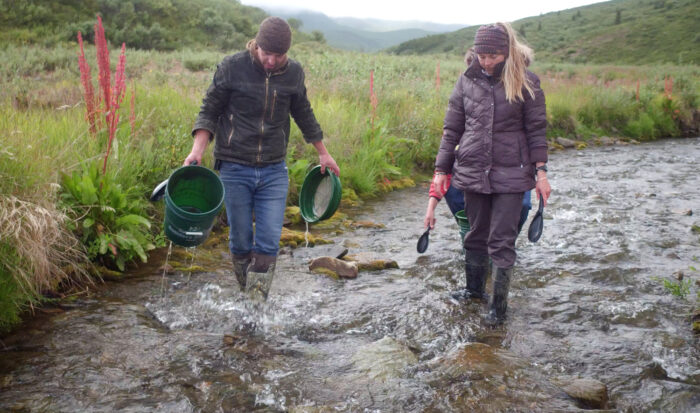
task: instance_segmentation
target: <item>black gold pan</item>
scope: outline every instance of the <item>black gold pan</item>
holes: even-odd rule
[[[430,228],[429,226],[423,234],[422,234],[417,243],[417,252],[419,253],[423,253],[427,250],[429,242],[429,234]]]
[[[538,241],[542,235],[543,229],[543,212],[544,204],[542,195],[540,194],[538,211],[532,220],[529,227],[528,232],[528,240],[534,243]]]

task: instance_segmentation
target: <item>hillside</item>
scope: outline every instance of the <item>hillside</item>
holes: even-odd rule
[[[415,26],[430,27],[436,29],[432,31],[420,28],[411,28],[406,23],[390,22],[372,19],[332,18],[321,13],[306,11],[296,11],[268,9],[269,14],[277,15],[287,19],[295,19],[301,22],[300,31],[308,33],[316,31],[321,32],[329,45],[340,49],[349,50],[371,52],[388,48],[409,40],[428,36],[439,32],[441,26],[416,23]],[[455,25],[445,26],[441,30],[453,29]]]
[[[81,31],[84,37],[91,41],[96,15],[102,16],[108,39],[117,44],[124,42],[130,47],[142,49],[172,50],[187,47],[202,47],[223,49],[240,48],[255,35],[258,25],[266,15],[262,9],[242,5],[234,0],[25,0],[0,0],[0,23],[3,29],[0,35],[0,45],[8,43],[53,45],[65,41],[75,41],[77,32]]]
[[[114,44],[126,43],[129,48],[164,50],[195,48],[234,50],[242,48],[255,34],[259,23],[268,13],[259,8],[242,5],[236,0],[0,0],[0,44],[37,44],[49,47],[65,41],[75,41],[78,30],[91,42],[96,15],[102,15],[108,38]],[[513,25],[533,48],[539,61],[585,63],[645,64],[652,63],[700,64],[700,34],[697,29],[700,18],[700,0],[613,0],[587,6],[516,20]],[[374,19],[332,19],[320,13],[288,12],[279,14],[289,20],[296,29],[294,43],[325,39],[328,44],[336,48],[360,51],[384,50],[396,54],[425,54],[444,53],[461,56],[471,44],[478,24],[452,32],[436,34],[425,29],[446,30],[455,28],[444,25],[417,25],[415,29],[400,29],[400,22],[379,21]]]
[[[511,23],[534,49],[538,60],[579,63],[599,63],[642,64],[653,63],[700,64],[700,35],[698,31],[700,19],[700,2],[696,0],[614,0],[518,20]],[[419,54],[446,53],[463,55],[472,43],[478,24],[458,31],[413,40],[389,49],[392,54]]]
[[[445,24],[413,20],[407,21],[401,21],[387,20],[368,18],[339,17],[332,19],[337,23],[357,29],[366,30],[376,32],[381,32],[399,30],[412,28],[413,29],[420,29],[428,32],[437,33],[451,32],[470,25],[468,24]]]

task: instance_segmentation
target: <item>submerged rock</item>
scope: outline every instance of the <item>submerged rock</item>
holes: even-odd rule
[[[672,209],[671,212],[678,215],[692,216],[693,214],[691,209]]]
[[[591,379],[567,378],[561,378],[555,381],[564,392],[581,404],[581,407],[589,409],[603,409],[607,408],[608,398],[607,386],[603,383],[597,380]]]
[[[353,228],[385,228],[384,224],[372,222],[372,221],[365,220],[363,221],[357,221],[351,222],[350,226]]]
[[[439,398],[450,398],[452,407],[460,407],[448,411],[478,411],[499,412],[512,411],[523,412],[576,411],[573,401],[562,392],[560,388],[551,383],[541,371],[528,360],[500,347],[502,339],[492,346],[484,343],[475,342],[466,344],[434,359],[430,363],[430,370],[426,378],[437,393]]]
[[[381,380],[399,377],[408,366],[415,364],[418,360],[416,356],[407,346],[388,336],[386,336],[381,339],[361,348],[351,357],[356,371],[365,375],[372,379],[377,379]]]
[[[459,350],[447,355],[440,360],[438,368],[444,374],[450,377],[476,377],[480,378],[499,375],[505,372],[523,368],[526,364],[526,362],[513,354],[483,343],[469,343]]]

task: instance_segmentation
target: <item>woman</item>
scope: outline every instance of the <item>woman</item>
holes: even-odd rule
[[[466,273],[468,298],[483,298],[490,257],[492,262],[493,292],[489,301],[489,312],[485,319],[488,324],[495,325],[503,323],[506,314],[508,290],[516,258],[515,247],[523,193],[535,187],[537,198],[542,195],[546,203],[551,191],[547,178],[546,108],[544,95],[538,77],[526,69],[533,57],[532,50],[518,41],[514,31],[507,22],[481,26],[476,33],[473,50],[477,58],[468,62],[468,68],[458,80],[450,98],[444,122],[442,139],[436,160],[433,183],[444,195],[448,188],[447,174],[452,174],[451,184],[464,193],[466,212],[471,228],[464,240]]]
[[[286,21],[278,17],[268,17],[261,24],[255,39],[249,42],[246,50],[225,58],[218,66],[211,85],[207,91],[192,131],[194,137],[193,148],[183,164],[188,165],[194,161],[200,163],[209,141],[215,140],[214,155],[225,189],[225,203],[230,230],[229,245],[232,256],[234,272],[241,289],[259,298],[266,299],[273,278],[282,227],[288,187],[288,174],[285,162],[290,126],[290,114],[294,119],[307,143],[311,143],[318,153],[322,173],[327,168],[339,175],[340,171],[335,161],[325,148],[322,131],[315,117],[306,93],[304,70],[299,63],[287,57],[292,38],[291,28]]]

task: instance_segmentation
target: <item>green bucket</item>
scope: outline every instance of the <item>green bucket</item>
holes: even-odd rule
[[[470,231],[470,225],[467,217],[464,210],[460,210],[455,213],[455,217],[458,224],[460,228],[460,236],[461,240],[464,240],[465,235]]]
[[[336,211],[340,203],[342,192],[342,187],[339,179],[330,169],[326,168],[326,174],[321,174],[321,165],[317,165],[308,172],[302,185],[299,196],[299,204],[302,217],[305,221],[312,223],[330,218]]]
[[[210,169],[204,167],[191,165],[182,167],[173,172],[169,178],[165,192],[165,215],[164,224],[166,237],[178,246],[191,247],[199,245],[208,237],[216,217],[221,210],[224,198],[224,187],[218,175]]]

